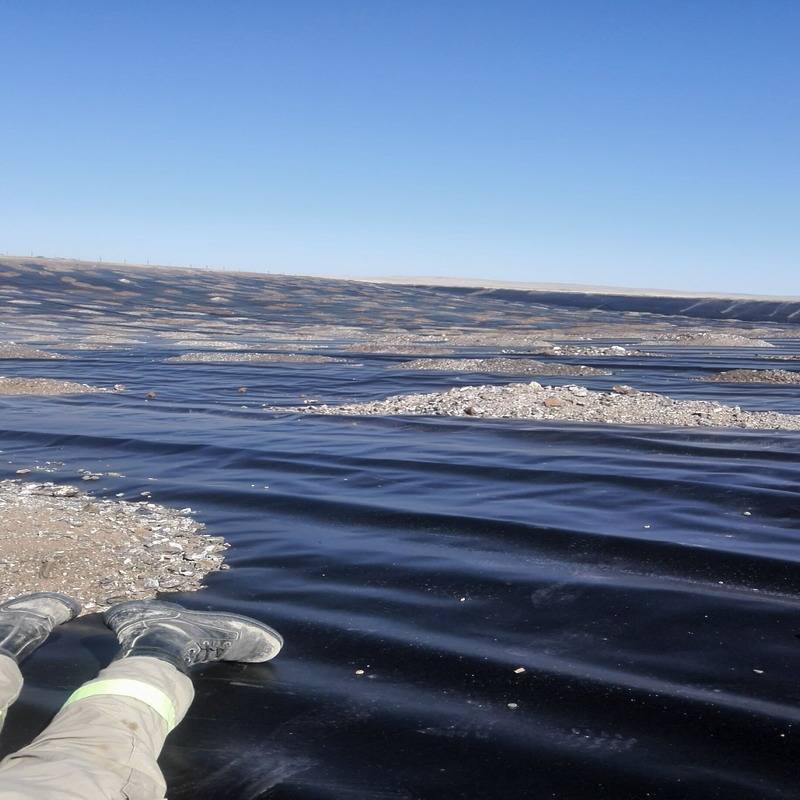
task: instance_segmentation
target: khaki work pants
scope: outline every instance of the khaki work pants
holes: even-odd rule
[[[29,745],[0,762],[0,800],[162,800],[167,789],[157,761],[167,735],[182,720],[194,697],[191,680],[168,663],[149,657],[130,657],[113,663],[100,672],[97,679],[85,684],[72,695],[47,728]],[[24,680],[13,659],[0,655],[0,729],[3,723],[6,709],[18,698]]]

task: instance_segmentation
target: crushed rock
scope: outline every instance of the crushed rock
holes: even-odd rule
[[[544,362],[528,359],[493,358],[477,359],[426,359],[422,358],[394,365],[393,368],[405,370],[417,370],[471,372],[491,373],[498,374],[565,375],[569,376],[608,375],[610,371],[581,365],[576,365],[553,362]]]
[[[264,406],[265,411],[328,415],[407,415],[460,416],[605,423],[618,424],[692,427],[698,426],[734,428],[800,430],[800,415],[771,412],[753,412],[711,401],[677,400],[660,394],[637,391],[631,387],[619,386],[610,392],[592,391],[582,386],[573,385],[552,387],[530,382],[498,386],[488,385],[460,387],[441,392],[390,396],[383,400],[337,405],[307,405],[296,407]]]
[[[733,369],[720,372],[707,378],[706,381],[717,382],[741,382],[787,384],[800,384],[800,371],[791,371],[779,369],[768,369],[764,370],[754,369]]]
[[[38,378],[8,377],[0,376],[0,395],[55,395],[74,394],[112,391],[111,389],[93,386],[87,384],[48,378]]]
[[[137,502],[97,499],[72,486],[3,479],[0,483],[0,600],[35,591],[61,591],[80,600],[86,613],[102,610],[121,600],[151,598],[158,592],[187,592],[203,588],[202,580],[209,572],[228,567],[223,562],[226,543],[223,538],[202,533],[204,526],[191,516],[191,509],[176,510],[146,501]]]

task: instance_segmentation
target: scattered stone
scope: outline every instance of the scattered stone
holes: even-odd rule
[[[242,394],[247,393],[248,390],[247,387],[242,386],[238,388],[238,393]]]
[[[631,386],[627,385],[614,385],[611,390],[613,392],[624,395],[629,395],[638,394],[639,390]]]
[[[145,396],[146,400],[151,400],[156,399],[157,395],[155,391],[148,391]]]

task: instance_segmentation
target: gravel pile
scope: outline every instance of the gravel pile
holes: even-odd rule
[[[194,591],[202,588],[203,577],[211,571],[228,568],[223,563],[226,544],[223,538],[200,533],[205,526],[191,517],[191,509],[175,510],[146,501],[98,500],[72,486],[4,480],[0,484],[0,600],[35,591],[61,591],[80,599],[86,613],[101,610],[121,600],[154,597],[158,591]]]
[[[166,359],[167,362],[204,362],[208,363],[227,362],[281,363],[325,363],[346,362],[347,359],[316,355],[281,353],[242,353],[220,352],[192,352]]]
[[[562,345],[554,344],[539,351],[535,354],[561,355],[572,356],[627,356],[648,355],[638,350],[630,349],[619,345],[603,346]]]
[[[506,418],[688,427],[701,426],[739,428],[800,430],[800,416],[773,412],[752,412],[710,401],[681,401],[658,394],[641,392],[628,386],[615,386],[611,392],[592,391],[582,386],[545,387],[536,382],[495,386],[487,385],[461,387],[442,392],[393,396],[383,400],[339,405],[308,405],[288,408],[264,406],[266,411],[329,415],[416,415]]]
[[[671,344],[686,346],[733,347],[749,347],[770,348],[775,346],[766,340],[736,334],[703,332],[685,332],[683,333],[664,333],[655,335],[648,341],[642,343],[646,345]]]
[[[499,349],[544,350],[551,347],[551,343],[542,339],[538,334],[533,335],[501,330],[481,331],[460,331],[444,330],[439,333],[426,335],[409,333],[383,334],[346,345],[342,348],[349,351],[394,354],[400,353],[425,355],[450,354],[457,348],[493,347]]]
[[[197,348],[202,347],[213,349],[226,350],[233,350],[242,349],[242,345],[236,342],[223,340],[207,339],[186,339],[173,342],[176,346]]]
[[[599,369],[581,365],[564,364],[555,362],[544,362],[528,359],[491,358],[481,359],[428,359],[422,358],[394,365],[393,368],[406,370],[445,371],[491,373],[495,374],[584,376],[612,374],[607,370]]]
[[[720,372],[705,379],[714,382],[737,382],[760,383],[789,384],[800,384],[800,372],[777,369],[760,370],[756,369],[733,369]]]
[[[369,343],[351,344],[341,347],[342,351],[358,353],[369,353],[389,355],[405,354],[408,355],[425,355],[432,356],[453,354],[456,350],[451,347],[440,347],[433,345],[410,345],[400,344],[396,345]]]
[[[0,376],[0,395],[52,395],[75,394],[112,391],[108,389],[75,382],[46,378],[36,378],[8,377]]]
[[[15,342],[0,342],[0,359],[27,359],[50,360],[66,359],[66,356],[56,353],[47,352],[30,346],[18,344]]]

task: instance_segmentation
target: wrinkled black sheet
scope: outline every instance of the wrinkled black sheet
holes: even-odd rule
[[[800,462],[798,433],[680,429],[457,419],[308,417],[264,413],[261,403],[295,404],[304,392],[329,402],[512,378],[393,371],[390,357],[364,355],[359,369],[348,365],[165,364],[166,351],[152,345],[123,351],[81,352],[75,362],[3,362],[2,374],[55,376],[106,384],[124,380],[126,393],[58,398],[0,398],[0,475],[11,478],[19,467],[62,461],[56,472],[25,476],[74,483],[81,468],[121,472],[88,487],[102,497],[152,491],[154,502],[197,509],[199,519],[231,542],[230,571],[210,575],[206,591],[177,598],[188,605],[254,614],[280,629],[287,639],[283,655],[267,666],[211,666],[196,678],[197,699],[186,720],[169,739],[162,761],[172,800],[238,798],[392,800],[419,798],[717,798],[746,800],[797,797],[798,724],[800,720]],[[14,750],[41,729],[70,692],[113,657],[114,642],[96,615],[67,626],[25,664],[26,689],[9,716],[1,752]],[[757,353],[675,354],[662,359],[574,360],[617,367],[618,375],[580,380],[594,388],[622,382],[683,397],[714,397],[744,406],[800,413],[797,387],[708,385],[692,379],[719,368],[753,365]]]

